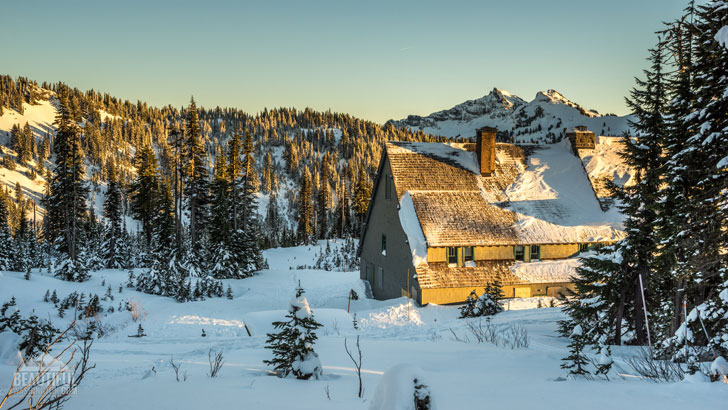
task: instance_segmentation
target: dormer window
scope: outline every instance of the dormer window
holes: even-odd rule
[[[474,258],[474,248],[472,247],[464,247],[463,250],[463,266],[470,267],[475,267]]]
[[[524,261],[525,259],[525,247],[521,245],[517,246],[515,246],[514,251],[514,256],[516,261]]]
[[[447,261],[449,266],[453,267],[458,265],[458,256],[457,247],[447,247]]]

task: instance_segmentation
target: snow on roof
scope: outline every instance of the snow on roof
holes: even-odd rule
[[[606,181],[610,181],[620,186],[633,186],[635,182],[633,178],[634,170],[621,159],[620,155],[624,149],[624,142],[622,137],[613,137],[599,136],[596,140],[595,149],[580,149],[579,153],[590,180],[599,198],[611,197],[611,193],[607,187]]]
[[[411,250],[413,265],[416,267],[426,262],[427,254],[427,244],[415,210],[413,202],[409,192],[406,192],[400,201],[399,218],[403,229],[407,237],[408,243]]]
[[[576,258],[568,259],[525,263],[520,261],[510,267],[510,271],[517,277],[526,282],[533,283],[552,283],[571,282],[573,277],[579,277],[576,270],[581,264],[580,259]]]
[[[474,152],[465,151],[460,143],[456,146],[442,143],[435,143],[409,142],[405,143],[393,144],[390,153],[402,153],[408,151],[430,157],[478,175],[480,174],[480,168]]]
[[[388,143],[386,147],[397,194],[401,201],[400,218],[408,236],[413,254],[424,255],[421,248],[417,249],[424,241],[418,236],[421,230],[427,246],[476,246],[539,243],[571,243],[615,241],[623,237],[621,230],[622,216],[615,210],[606,213],[602,211],[579,158],[573,155],[567,141],[544,148],[538,149],[530,154],[528,164],[524,164],[524,154],[520,148],[511,144],[497,144],[497,161],[494,175],[486,177],[472,170],[477,164],[468,144],[412,143]],[[423,259],[417,259],[416,266]]]

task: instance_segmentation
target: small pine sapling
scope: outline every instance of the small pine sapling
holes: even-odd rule
[[[596,368],[595,375],[603,375],[609,381],[608,374],[613,363],[613,360],[611,356],[611,350],[610,345],[602,344],[600,350],[599,360],[595,365]]]
[[[431,395],[430,390],[428,386],[424,384],[416,378],[413,380],[414,386],[414,410],[429,410],[432,408],[431,399]]]
[[[580,325],[576,325],[573,329],[571,335],[571,341],[569,345],[570,353],[567,357],[562,359],[561,368],[569,370],[569,375],[574,376],[579,376],[588,377],[590,374],[586,367],[589,362],[588,359],[584,353],[588,341],[584,334]]]
[[[141,338],[142,337],[147,336],[144,332],[144,330],[141,324],[141,322],[138,326],[136,335],[130,335],[129,337]]]
[[[205,337],[207,336],[205,331],[203,328],[201,332],[201,337]]]
[[[43,301],[47,303],[50,302],[50,292],[51,291],[47,290],[43,298]]]
[[[226,292],[226,298],[230,300],[234,299],[233,298],[233,293],[230,285],[228,285]]]
[[[317,339],[315,330],[323,325],[315,321],[307,300],[303,295],[304,291],[300,286],[296,290],[296,296],[290,303],[286,321],[278,321],[273,323],[274,328],[279,332],[267,334],[266,347],[273,350],[274,359],[263,361],[274,368],[281,378],[292,373],[296,378],[301,379],[319,378],[322,373],[322,366],[317,354],[313,349],[313,345]]]
[[[465,318],[474,317],[474,312],[476,305],[476,301],[478,300],[478,296],[475,290],[472,290],[470,294],[467,298],[464,305],[460,307],[460,318]]]

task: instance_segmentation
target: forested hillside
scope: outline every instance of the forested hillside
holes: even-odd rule
[[[286,108],[268,110],[252,115],[233,108],[198,108],[192,98],[187,108],[152,107],[141,101],[134,103],[92,90],[84,92],[62,84],[39,84],[27,78],[0,77],[0,140],[3,144],[1,179],[5,186],[2,203],[8,215],[7,239],[28,251],[5,254],[7,267],[22,270],[46,265],[68,280],[83,280],[88,270],[103,267],[148,267],[148,275],[136,279],[137,286],[150,292],[176,296],[181,283],[208,271],[213,278],[244,277],[265,264],[259,253],[261,248],[309,243],[318,238],[356,238],[368,206],[371,185],[385,140],[435,140],[434,136],[370,122],[343,114]],[[164,285],[171,265],[187,274]],[[219,293],[212,282],[200,284],[202,293]],[[181,299],[195,292],[190,288]]]

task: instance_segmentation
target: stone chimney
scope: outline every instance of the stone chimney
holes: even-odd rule
[[[497,129],[492,127],[484,127],[476,130],[476,154],[480,167],[480,172],[482,176],[490,176],[494,172],[495,164],[496,144],[495,146]]]

